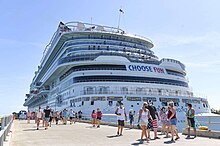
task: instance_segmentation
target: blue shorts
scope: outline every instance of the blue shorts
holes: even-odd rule
[[[45,117],[45,121],[48,122],[49,122],[50,118],[51,117]]]
[[[176,125],[177,123],[177,118],[172,118],[174,119],[170,119],[170,125]]]

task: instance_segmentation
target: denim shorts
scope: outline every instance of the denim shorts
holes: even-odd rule
[[[170,125],[176,125],[177,123],[177,118],[172,118],[174,119],[170,119]]]
[[[49,122],[50,118],[51,117],[45,117],[45,121],[48,122]]]

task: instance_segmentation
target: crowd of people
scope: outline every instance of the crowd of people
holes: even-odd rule
[[[157,134],[158,125],[158,121],[160,121],[162,126],[161,127],[161,135],[166,135],[166,138],[171,137],[171,142],[174,142],[180,138],[178,134],[177,127],[176,128],[177,123],[177,119],[176,110],[174,106],[174,102],[169,102],[168,108],[162,107],[159,113],[154,105],[150,99],[148,102],[144,102],[143,105],[139,111],[138,117],[137,122],[138,120],[138,125],[141,130],[141,137],[140,141],[142,144],[146,138],[147,144],[151,139],[157,140],[155,139],[160,139]],[[38,110],[34,114],[34,118],[37,125],[37,130],[39,130],[40,122],[42,119],[42,125],[46,131],[50,125],[51,128],[51,122],[56,122],[57,125],[60,122],[66,126],[68,120],[70,121],[70,125],[82,119],[82,111],[75,112],[71,108],[69,111],[65,109],[59,112],[57,111],[53,111],[47,106],[43,111],[39,105]],[[123,129],[127,120],[127,116],[125,107],[124,107],[122,102],[120,102],[118,107],[116,108],[115,113],[117,117],[118,126],[117,131],[117,136],[123,136]],[[186,113],[187,121],[188,136],[185,138],[190,138],[190,127],[192,127],[194,131],[194,138],[196,138],[195,117],[195,111],[192,107],[192,104],[188,104],[188,109]],[[97,110],[93,110],[91,114],[91,123],[93,127],[100,128],[100,122],[102,118],[102,112],[99,107]],[[135,116],[135,111],[129,109],[129,118],[130,128],[133,128],[133,124]],[[28,111],[27,116],[27,122],[29,123],[32,116],[32,112]],[[154,138],[150,138],[150,130],[154,130]],[[169,136],[170,132],[172,136]]]

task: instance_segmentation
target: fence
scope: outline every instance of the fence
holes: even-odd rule
[[[10,116],[0,117],[0,146],[3,146],[3,143],[6,139],[6,137],[10,131],[11,126],[13,121],[13,117],[11,114]]]

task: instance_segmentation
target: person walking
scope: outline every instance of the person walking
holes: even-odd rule
[[[80,122],[82,118],[82,111],[80,111],[82,110],[78,111],[78,118]]]
[[[70,121],[70,125],[72,125],[74,116],[73,114],[73,110],[71,109],[70,108],[69,115]]]
[[[190,139],[190,127],[192,127],[194,131],[194,138],[196,138],[196,134],[195,121],[195,111],[192,107],[192,104],[188,104],[188,110],[186,114],[187,118],[188,125],[189,125],[187,129],[188,129],[188,137],[187,135],[186,139]]]
[[[30,122],[31,116],[32,118],[32,114],[28,109],[27,116],[27,121],[28,125]]]
[[[161,133],[162,135],[167,133],[166,124],[167,126],[167,118],[166,109],[164,106],[161,108],[160,115],[159,113],[162,125]]]
[[[142,107],[139,112],[138,123],[140,123],[141,127],[142,130],[140,143],[143,143],[143,139],[145,135],[147,143],[149,143],[148,137],[150,136],[147,136],[147,131],[146,133],[148,123],[148,119],[149,119],[153,118],[150,116],[150,113],[148,109],[147,108],[147,103],[144,103]]]
[[[97,114],[96,112],[97,116],[97,128],[100,128],[100,122],[102,117],[102,113],[100,109],[101,108],[97,108]]]
[[[124,107],[123,108],[123,104],[124,103],[120,102],[120,106],[116,109],[115,113],[117,116],[118,124],[118,128],[117,135],[122,136],[122,135],[124,124],[125,119],[127,121],[126,111]]]
[[[38,109],[36,112],[37,126],[37,130],[39,130],[40,121],[42,118],[42,114],[40,105]]]
[[[51,109],[50,111],[49,106],[46,106],[46,109],[44,109],[44,114],[45,126],[45,130],[49,129],[48,128],[48,126],[51,114]]]
[[[130,128],[131,130],[133,128],[134,114],[135,112],[132,111],[132,108],[129,112],[129,116]]]
[[[96,110],[93,110],[91,116],[92,120],[92,124],[94,128],[95,126],[97,115],[95,111]]]
[[[149,99],[147,103],[148,103],[147,109],[149,110],[149,111],[152,118],[153,119],[149,119],[147,127],[148,135],[149,140],[150,138],[150,129],[152,129],[153,127],[154,133],[154,139],[161,139],[157,136],[157,132],[158,124],[157,119],[158,118],[159,121],[160,119],[160,118],[157,111],[155,106],[152,105],[152,101],[150,100]],[[157,115],[157,118],[156,117]]]
[[[65,108],[62,113],[63,119],[63,124],[66,125],[67,124],[68,116],[68,112],[66,108]]]
[[[176,140],[178,140],[180,138],[176,130],[177,119],[176,116],[176,110],[174,106],[174,102],[172,101],[169,103],[170,109],[169,111],[172,113],[170,113],[171,115],[168,119],[169,123],[170,121],[171,131],[171,142],[175,142],[174,139],[174,135],[176,135],[175,141]]]

